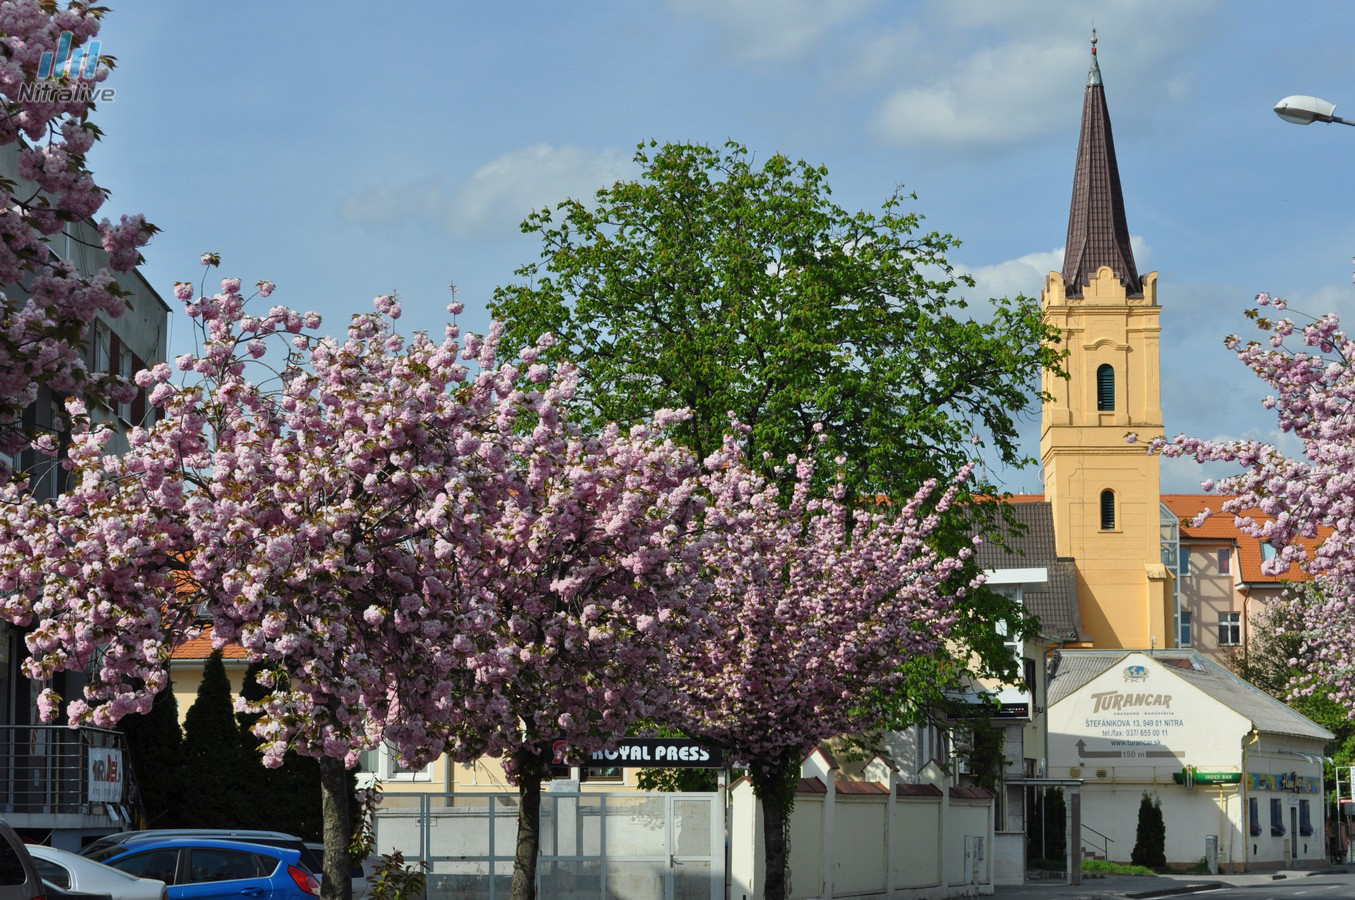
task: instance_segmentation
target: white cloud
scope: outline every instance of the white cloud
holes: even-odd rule
[[[1052,46],[1043,42],[1019,42],[996,47],[984,47],[959,60],[945,76],[921,85],[900,88],[883,101],[870,123],[875,135],[887,143],[899,145],[996,146],[1021,143],[1067,122],[1067,110],[1048,102],[1077,81],[1077,72],[1087,66],[1086,49],[1072,45]]]
[[[412,222],[421,222],[438,218],[446,205],[445,189],[439,176],[428,176],[415,181],[397,185],[381,185],[344,199],[340,205],[340,216],[344,221],[369,227],[383,227]]]
[[[597,189],[634,174],[634,165],[628,156],[613,150],[591,153],[570,145],[556,147],[546,144],[538,144],[508,153],[482,166],[460,187],[449,211],[448,225],[456,236],[468,237],[504,228],[515,228],[530,211],[570,197],[586,201],[591,200]]]
[[[874,0],[668,0],[669,9],[689,17],[711,20],[725,29],[728,35],[728,45],[733,55],[743,60],[781,62],[793,60],[806,54],[831,30],[862,15],[872,4]]]
[[[1060,270],[1063,264],[1064,248],[1060,247],[1054,250],[1030,253],[1018,258],[991,265],[981,266],[966,270],[968,274],[975,279],[976,284],[973,289],[965,289],[964,293],[971,302],[981,302],[990,298],[1013,297],[1022,294],[1029,297],[1037,296],[1042,289],[1045,277],[1052,271]]]
[[[892,77],[895,89],[879,102],[870,124],[876,138],[891,145],[951,149],[987,149],[1020,144],[1067,127],[1067,101],[1083,82],[1090,63],[1088,39],[1093,24],[1100,29],[1103,67],[1112,73],[1126,73],[1115,94],[1119,111],[1143,109],[1154,97],[1137,104],[1124,103],[1123,94],[1131,91],[1182,92],[1190,89],[1169,71],[1173,59],[1215,25],[1221,7],[1217,0],[1102,0],[1086,10],[1085,24],[1070,20],[1068,5],[1060,0],[1027,0],[1021,3],[994,3],[987,0],[946,0],[929,4],[920,12],[924,27],[880,30],[868,40],[857,61],[847,66],[872,77]],[[1154,71],[1158,76],[1150,83],[1127,76],[1138,71]],[[888,73],[880,61],[891,57],[898,61]]]
[[[342,200],[339,212],[343,220],[370,228],[407,227],[439,227],[455,238],[484,238],[511,234],[531,211],[571,197],[589,202],[599,188],[634,175],[634,165],[628,155],[609,149],[593,152],[572,145],[556,146],[542,143],[514,150],[482,165],[461,183],[450,187],[442,176],[434,175],[398,184],[380,185]]]

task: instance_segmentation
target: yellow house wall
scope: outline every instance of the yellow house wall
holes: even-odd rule
[[[1093,646],[1112,648],[1174,647],[1172,582],[1161,562],[1159,519],[1159,461],[1124,439],[1131,430],[1146,440],[1163,434],[1160,394],[1160,333],[1156,272],[1143,277],[1143,297],[1130,297],[1109,268],[1103,266],[1079,298],[1068,298],[1061,274],[1049,274],[1042,299],[1045,321],[1062,332],[1068,379],[1044,376],[1043,386],[1050,398],[1044,404],[1041,446],[1046,498],[1053,504],[1057,554],[1076,559],[1081,623]],[[1108,362],[1115,369],[1115,410],[1097,411],[1097,369]],[[1115,528],[1101,530],[1100,496],[1107,488],[1116,494]]]

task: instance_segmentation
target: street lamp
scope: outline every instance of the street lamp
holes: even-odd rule
[[[1307,125],[1317,121],[1328,123],[1337,123],[1355,126],[1355,121],[1347,120],[1334,115],[1335,105],[1321,99],[1305,95],[1294,95],[1283,98],[1275,105],[1274,110],[1279,117],[1293,124]]]

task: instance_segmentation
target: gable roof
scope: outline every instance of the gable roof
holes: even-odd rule
[[[975,551],[975,560],[985,571],[1009,568],[1047,568],[1049,579],[1047,588],[1023,590],[1023,600],[1026,610],[1040,620],[1042,634],[1062,640],[1080,640],[1080,617],[1075,566],[1073,559],[1056,557],[1052,505],[1035,495],[1021,495],[1020,499],[1010,498],[1009,511],[1022,530],[1019,535],[999,516],[988,528],[990,539],[979,544]],[[1005,547],[991,538],[1001,538]]]
[[[186,641],[174,649],[171,654],[171,661],[196,660],[207,660],[213,652],[212,639],[212,626],[204,626],[199,635]],[[241,645],[233,642],[225,645],[222,649],[222,655],[225,660],[248,659],[248,655]]]
[[[1057,654],[1048,689],[1048,702],[1051,707],[1079,690],[1104,672],[1116,666],[1131,654],[1141,654],[1249,721],[1255,729],[1261,732],[1327,740],[1335,739],[1332,733],[1194,650],[1179,649],[1148,652],[1133,650],[1066,650]]]
[[[1263,553],[1263,542],[1241,530],[1236,524],[1236,515],[1219,511],[1229,496],[1213,494],[1162,494],[1160,499],[1180,520],[1181,537],[1188,541],[1232,543],[1237,549],[1238,570],[1241,581],[1246,584],[1262,585],[1312,581],[1312,576],[1297,565],[1291,566],[1287,572],[1280,574],[1269,574],[1262,571]],[[1310,552],[1331,529],[1320,529],[1320,538],[1299,541]],[[1262,522],[1269,518],[1257,508],[1243,511],[1249,517]],[[1207,510],[1211,513],[1198,525],[1193,524],[1194,518]]]

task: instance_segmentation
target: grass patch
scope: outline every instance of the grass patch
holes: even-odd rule
[[[1096,859],[1084,859],[1082,866],[1083,872],[1113,875],[1133,875],[1156,876],[1156,872],[1146,867],[1139,865],[1129,865],[1114,863]]]

